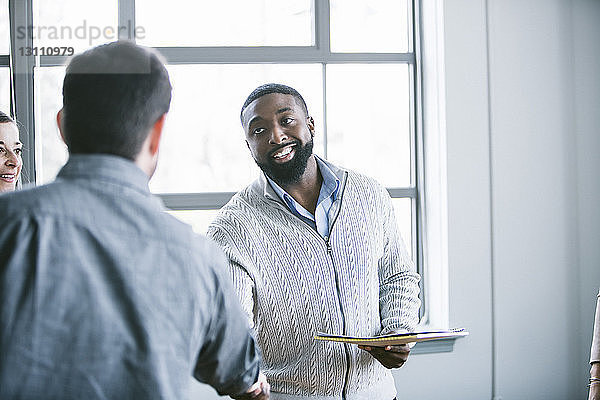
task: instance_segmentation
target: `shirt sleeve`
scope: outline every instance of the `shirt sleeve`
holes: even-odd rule
[[[213,270],[215,285],[215,295],[212,304],[212,319],[203,345],[199,353],[194,372],[194,376],[200,381],[209,384],[215,388],[220,395],[236,395],[244,393],[251,385],[257,381],[260,365],[260,353],[247,321],[246,315],[242,310],[226,272],[227,264],[223,255],[219,254]]]
[[[590,363],[600,362],[600,290],[599,290],[596,307],[595,316],[594,330],[591,350]]]
[[[418,322],[418,316],[420,304],[419,295],[419,282],[420,278],[408,253],[398,229],[391,199],[385,188],[382,188],[382,223],[384,231],[384,248],[383,255],[379,261],[379,296],[382,330],[381,334],[396,332],[414,331]]]

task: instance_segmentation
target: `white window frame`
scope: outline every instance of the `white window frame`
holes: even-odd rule
[[[208,64],[317,63],[322,64],[324,137],[324,155],[327,159],[327,136],[326,67],[330,64],[366,63],[371,64],[399,63],[408,65],[410,72],[410,112],[412,167],[410,187],[387,187],[392,198],[410,198],[412,206],[412,248],[418,270],[422,277],[421,290],[422,305],[421,314],[421,326],[445,327],[448,323],[447,214],[445,171],[444,105],[439,103],[444,97],[441,7],[438,1],[409,0],[409,53],[333,53],[330,49],[329,0],[313,0],[314,14],[314,46],[204,47],[156,47],[169,64]],[[17,118],[26,129],[22,139],[26,149],[35,149],[34,96],[33,70],[35,66],[44,67],[63,66],[69,58],[60,56],[18,57],[13,50],[12,55],[0,55],[0,66],[10,66],[12,103]],[[158,194],[170,210],[212,210],[221,208],[235,192],[203,192],[196,193]],[[11,23],[11,49],[22,47],[33,47],[33,39],[28,35],[20,39],[15,33],[15,27],[33,25],[32,0],[9,0],[9,15]],[[135,0],[118,0],[118,26],[135,26]],[[427,343],[421,343],[412,351],[417,354],[452,350],[454,340]],[[35,182],[36,172],[36,151],[30,150],[24,154],[24,183]],[[420,18],[424,10],[432,19],[425,21]],[[120,32],[124,35],[136,31],[132,29]],[[423,47],[421,39],[426,39],[427,46]],[[422,76],[426,77],[426,85],[422,85]],[[134,39],[123,35],[122,39]],[[426,142],[423,132],[427,132]],[[423,69],[422,62],[427,60]]]

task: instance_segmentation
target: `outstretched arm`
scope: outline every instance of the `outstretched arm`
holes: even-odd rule
[[[249,326],[247,316],[242,309],[230,281],[224,256],[220,252],[215,257],[213,272],[213,300],[210,306],[210,320],[196,364],[194,375],[199,381],[207,383],[214,387],[220,395],[241,396],[254,392],[258,388],[268,391],[268,385],[260,384],[259,376],[260,358],[259,350]]]

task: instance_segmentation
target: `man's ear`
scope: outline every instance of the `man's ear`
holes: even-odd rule
[[[153,125],[149,134],[149,151],[153,157],[158,151],[160,145],[160,141],[166,117],[166,113],[160,116],[157,121]]]
[[[309,116],[307,118],[307,125],[312,136],[314,137],[315,133],[315,125],[313,117]]]
[[[66,144],[65,136],[63,131],[62,124],[62,115],[63,109],[59,110],[56,116],[56,120],[57,126],[59,130],[60,136],[63,142]]]

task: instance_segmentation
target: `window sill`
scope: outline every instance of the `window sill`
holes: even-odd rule
[[[446,339],[427,341],[416,343],[414,347],[411,350],[411,355],[418,354],[426,354],[437,353],[452,352],[454,345],[455,341],[461,338],[450,338]]]

